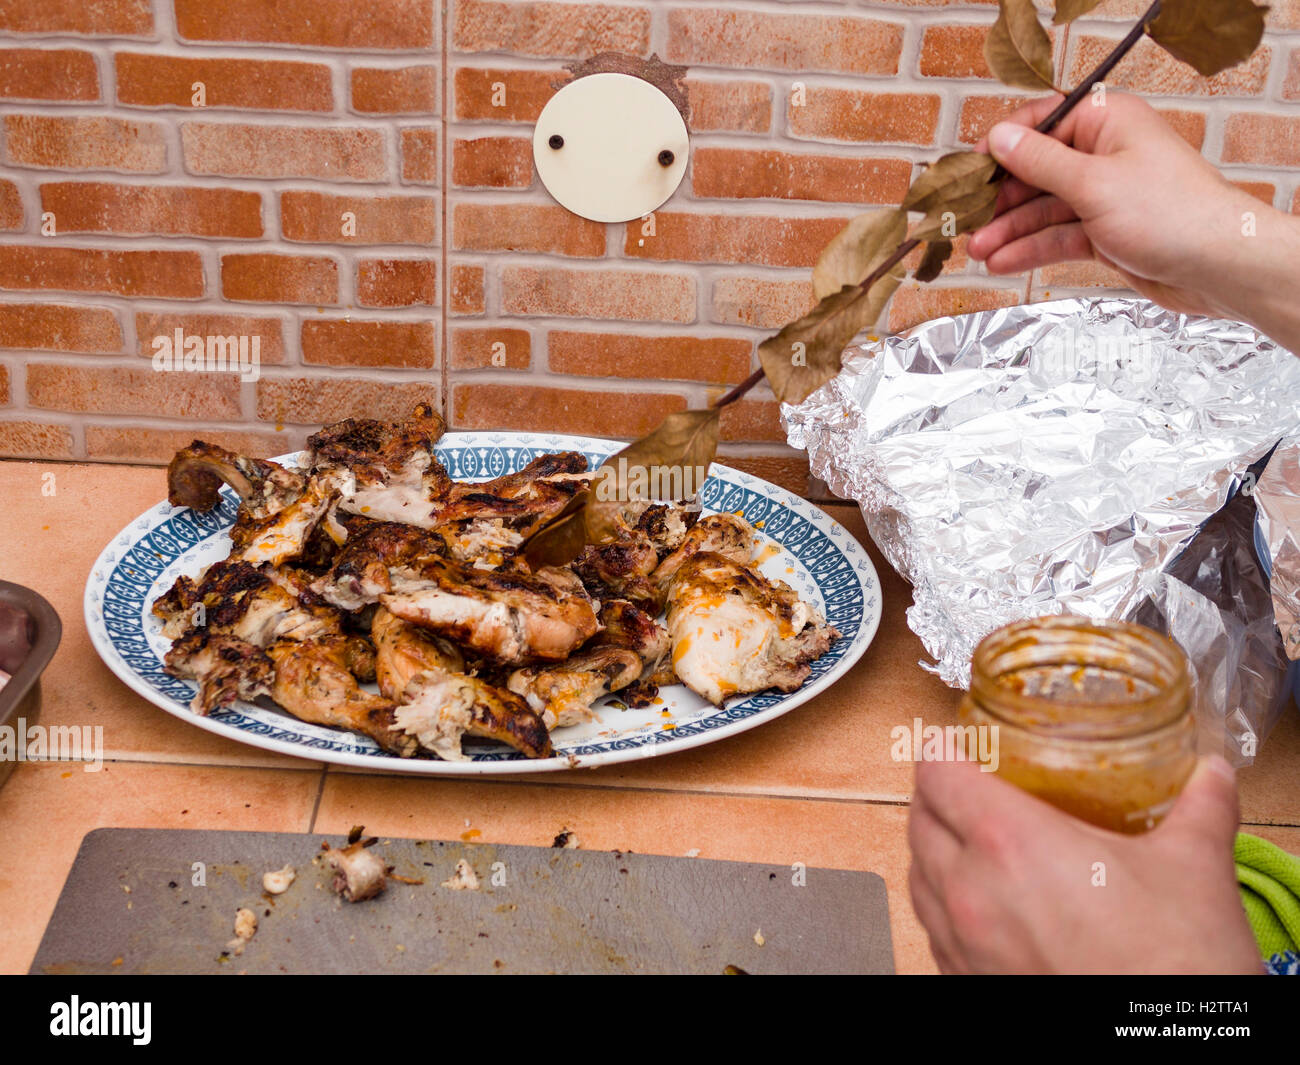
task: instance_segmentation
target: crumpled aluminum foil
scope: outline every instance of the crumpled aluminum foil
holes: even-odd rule
[[[951,686],[968,685],[970,655],[982,636],[1013,620],[1055,613],[1138,620],[1167,632],[1187,650],[1197,672],[1197,711],[1205,749],[1219,748],[1238,765],[1248,764],[1289,698],[1288,655],[1300,659],[1300,360],[1244,324],[1176,314],[1144,300],[1101,297],[1006,308],[928,322],[908,334],[848,350],[842,373],[799,405],[781,408],[790,445],[807,450],[812,470],[839,496],[857,500],[881,553],[914,587],[908,621],[936,662],[930,667]]]

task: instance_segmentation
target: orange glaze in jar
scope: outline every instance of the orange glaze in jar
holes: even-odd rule
[[[1082,820],[1121,833],[1142,833],[1154,827],[1173,803],[1196,765],[1196,728],[1192,708],[1191,674],[1185,654],[1175,643],[1151,629],[1127,622],[1094,622],[1075,616],[1050,616],[1011,624],[985,637],[973,654],[971,686],[959,709],[960,723],[994,728],[999,776]]]

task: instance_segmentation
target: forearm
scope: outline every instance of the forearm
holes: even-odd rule
[[[1288,350],[1300,354],[1300,218],[1266,206],[1250,207],[1253,218],[1242,215],[1242,236],[1225,251],[1224,262],[1215,265],[1213,289],[1209,294],[1217,313],[1224,317],[1247,322]]]

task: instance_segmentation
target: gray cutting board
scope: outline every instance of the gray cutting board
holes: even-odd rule
[[[376,850],[398,875],[424,880],[420,886],[391,882],[382,896],[359,903],[344,903],[329,890],[327,870],[313,863],[323,838],[342,846],[340,838],[281,833],[125,829],[102,829],[86,834],[33,962],[32,973],[714,973],[733,965],[749,973],[893,973],[893,960],[885,885],[876,873],[807,868],[803,887],[791,867],[599,851],[381,838]],[[222,957],[239,907],[255,910],[260,927],[240,957]],[[262,873],[293,864],[299,877],[286,893],[273,897],[262,894]],[[482,881],[480,890],[455,891],[441,886],[464,857]],[[194,885],[194,863],[202,863],[206,886]]]

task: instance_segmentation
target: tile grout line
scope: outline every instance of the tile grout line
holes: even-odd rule
[[[317,792],[308,825],[307,832],[309,835],[315,831],[315,826],[323,795],[328,767],[323,764],[320,770],[320,779]]]
[[[448,113],[451,95],[451,82],[449,74],[449,4],[445,2],[440,7],[441,97],[439,101],[440,135],[440,208],[439,251],[441,300],[440,329],[441,333],[440,376],[441,408],[445,426],[451,426],[449,354],[450,276],[450,238],[448,230],[449,175],[448,170],[450,125]]]

